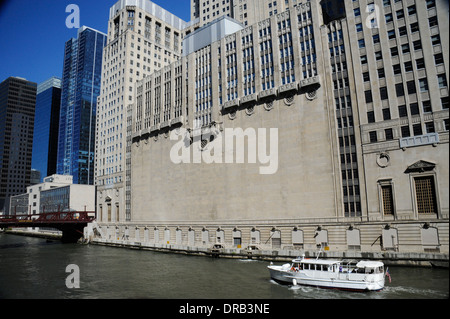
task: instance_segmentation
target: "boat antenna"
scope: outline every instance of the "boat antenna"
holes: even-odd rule
[[[320,247],[320,249],[318,254],[316,258],[317,261],[318,259],[319,258],[321,253],[322,253],[322,247],[323,249],[322,244],[321,242]]]

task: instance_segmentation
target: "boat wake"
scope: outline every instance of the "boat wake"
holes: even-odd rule
[[[390,298],[394,298],[397,296],[400,298],[405,298],[405,296],[409,295],[413,298],[416,296],[421,296],[421,298],[439,299],[444,298],[448,298],[450,294],[441,291],[430,289],[417,288],[402,286],[386,286],[383,292],[389,294]]]

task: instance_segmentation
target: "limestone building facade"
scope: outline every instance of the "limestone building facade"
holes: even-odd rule
[[[110,10],[108,25],[108,39],[103,54],[101,91],[98,99],[96,133],[96,143],[95,178],[97,189],[98,211],[101,216],[104,211],[110,215],[114,221],[126,221],[130,212],[130,154],[127,150],[127,145],[130,141],[127,129],[131,120],[128,116],[128,108],[134,101],[135,91],[135,83],[155,71],[179,59],[181,55],[182,32],[189,24],[150,1],[144,0],[119,0]]]
[[[225,15],[204,24],[184,38],[189,47],[178,60],[155,71],[136,83],[132,103],[127,105],[130,170],[130,212],[125,220],[113,220],[104,212],[105,202],[98,200],[97,213],[108,239],[130,238],[140,242],[169,245],[207,246],[218,242],[237,248],[258,245],[272,249],[314,249],[321,245],[337,251],[448,252],[449,179],[448,120],[448,4],[444,1],[385,0],[381,1],[354,1],[283,1],[284,9],[255,22],[238,21]],[[99,187],[99,198],[114,198],[106,187]],[[191,1],[198,14],[203,2]],[[238,5],[257,5],[251,1],[240,1]]]

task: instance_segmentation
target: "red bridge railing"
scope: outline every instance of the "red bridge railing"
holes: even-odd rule
[[[87,223],[93,221],[95,218],[95,212],[91,212],[85,211],[81,212],[75,211],[70,211],[68,212],[54,212],[37,214],[25,215],[14,215],[0,216],[0,225],[8,224],[23,225],[25,227],[30,224],[37,224],[60,223]]]

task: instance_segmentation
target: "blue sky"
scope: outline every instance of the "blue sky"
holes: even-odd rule
[[[100,31],[107,33],[107,24],[109,16],[109,8],[117,2],[117,0],[0,0],[0,82],[11,76],[18,76],[34,82],[40,83],[53,76],[61,77],[62,73],[64,50],[64,45],[67,40],[77,36],[77,29],[68,29],[65,22],[70,13],[66,13],[66,7],[70,4],[77,4],[80,10],[80,26],[85,25]],[[156,0],[152,1],[186,21],[190,21],[190,0]]]

